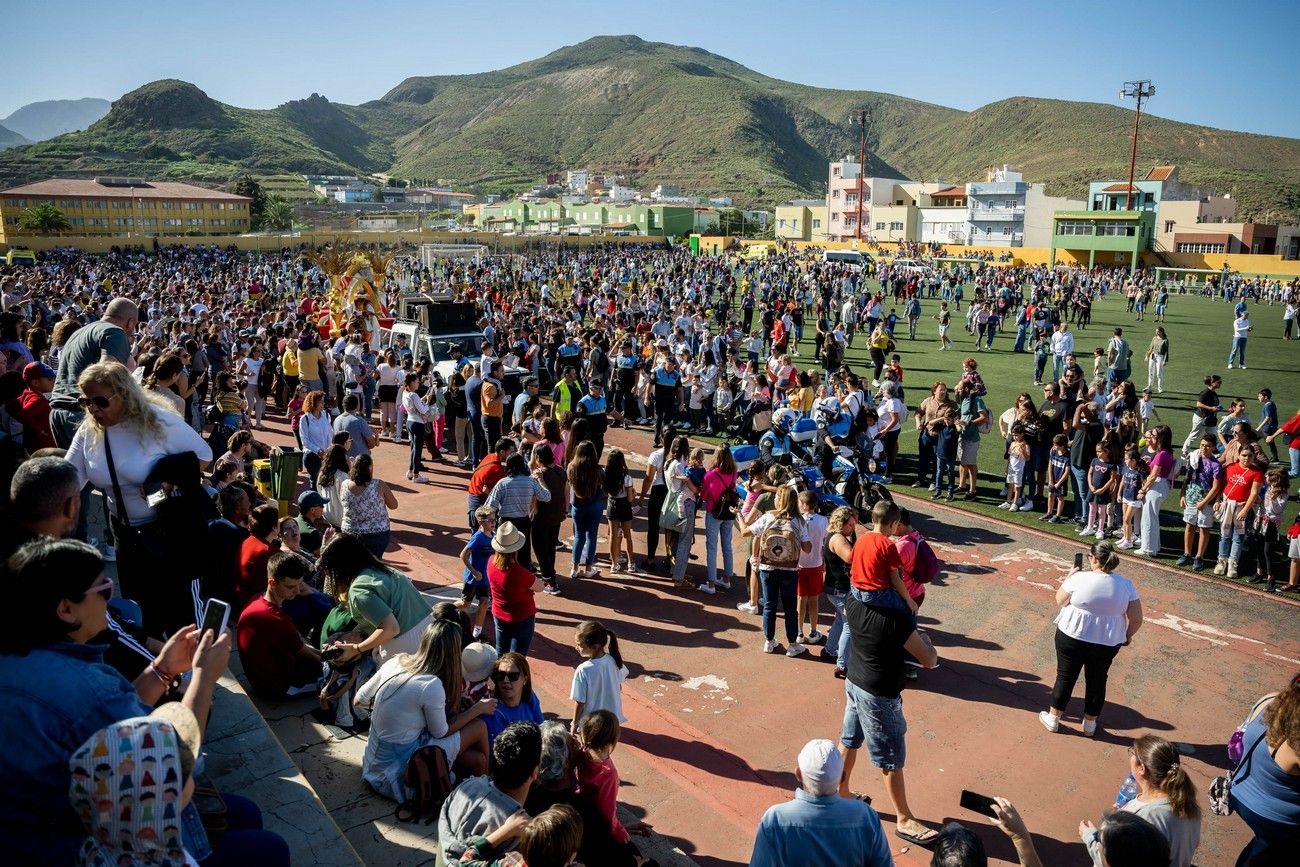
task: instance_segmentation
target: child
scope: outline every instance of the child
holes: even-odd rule
[[[477,508],[474,514],[479,527],[471,537],[460,555],[465,568],[463,577],[464,583],[461,598],[454,603],[457,608],[467,608],[477,600],[479,604],[475,617],[472,636],[475,640],[480,637],[490,603],[490,590],[486,574],[488,561],[493,551],[491,542],[497,523],[496,512],[490,506],[484,505]]]
[[[882,499],[875,504],[872,511],[873,530],[859,536],[854,545],[854,562],[862,561],[865,567],[861,574],[854,568],[850,594],[864,604],[910,611],[914,625],[917,607],[902,577],[901,560],[891,539],[901,514],[899,507],[890,500]],[[862,548],[863,556],[859,558],[858,547]]]
[[[939,351],[943,351],[949,349],[953,345],[951,340],[948,336],[948,331],[951,317],[951,313],[948,308],[948,301],[943,301],[940,305],[940,311],[932,317],[939,322],[938,331],[941,344]]]
[[[970,383],[973,389],[970,396],[977,397],[982,397],[987,395],[987,388],[981,376],[977,371],[978,363],[973,357],[967,357],[963,363],[963,372],[961,380]]]
[[[947,501],[954,501],[955,475],[958,441],[960,433],[957,427],[957,413],[953,407],[945,407],[943,415],[926,426],[934,443],[936,460],[936,470],[932,498],[937,500],[941,495],[943,477],[947,475]]]
[[[582,748],[577,757],[576,768],[580,796],[591,802],[607,825],[615,841],[628,849],[635,862],[640,863],[639,853],[630,840],[630,833],[644,834],[651,827],[644,822],[638,822],[626,827],[617,818],[617,799],[620,782],[617,770],[612,762],[611,756],[620,739],[620,725],[616,715],[606,710],[601,710],[588,715],[580,728],[579,737]]]
[[[1071,476],[1069,453],[1069,438],[1064,434],[1058,434],[1053,437],[1052,446],[1048,461],[1048,492],[1046,513],[1039,519],[1051,523],[1062,523],[1068,488],[1068,482]]]
[[[1094,349],[1093,373],[1093,379],[1105,379],[1107,361],[1104,349],[1101,346]]]
[[[1300,515],[1297,515],[1287,533],[1289,541],[1288,550],[1288,557],[1290,562],[1289,583],[1282,589],[1288,592],[1295,592],[1300,591]]]
[[[1199,451],[1189,457],[1185,465],[1180,499],[1185,527],[1184,540],[1184,552],[1175,564],[1179,566],[1191,565],[1194,571],[1201,572],[1207,565],[1204,559],[1210,540],[1210,530],[1215,524],[1213,507],[1222,491],[1224,482],[1224,469],[1216,454],[1217,439],[1213,434],[1208,434],[1202,437]],[[1193,553],[1194,539],[1197,544]]]
[[[1266,491],[1260,496],[1261,506],[1257,516],[1254,536],[1256,575],[1246,580],[1252,584],[1266,583],[1267,592],[1277,592],[1276,577],[1281,565],[1275,564],[1275,555],[1279,553],[1278,543],[1281,533],[1280,524],[1289,499],[1289,478],[1287,469],[1283,467],[1272,467],[1265,472]]]
[[[291,429],[296,443],[301,450],[302,445],[299,433],[299,425],[300,419],[303,414],[303,405],[307,390],[305,386],[298,385],[288,405]]]
[[[1046,332],[1037,328],[1034,340],[1033,349],[1035,357],[1035,377],[1034,384],[1039,386],[1043,385],[1042,379],[1044,374],[1047,361],[1051,353],[1050,340]]]
[[[726,378],[721,378],[714,395],[714,409],[720,433],[728,430],[732,419],[732,409],[734,402],[734,395]]]
[[[689,454],[688,464],[685,473],[694,486],[698,490],[707,471],[704,465],[705,455],[702,448],[696,448]]]
[[[1096,456],[1091,463],[1087,476],[1087,483],[1089,494],[1089,510],[1084,528],[1077,533],[1080,535],[1094,535],[1099,540],[1105,539],[1107,518],[1116,476],[1116,467],[1111,462],[1110,448],[1104,443],[1099,443],[1096,447]]]
[[[1121,538],[1116,547],[1122,549],[1129,549],[1137,546],[1138,541],[1133,538],[1135,521],[1139,521],[1143,503],[1138,497],[1138,492],[1148,472],[1142,461],[1140,449],[1135,445],[1130,445],[1125,450],[1125,462],[1120,472],[1120,498],[1123,508]]]
[[[1160,419],[1158,412],[1155,408],[1152,398],[1152,391],[1148,388],[1142,391],[1140,399],[1138,403],[1138,415],[1141,425],[1141,430],[1145,431],[1151,429],[1153,419],[1158,422]]]
[[[819,513],[817,495],[811,491],[802,491],[798,496],[798,506],[807,528],[811,548],[808,552],[800,554],[797,577],[797,623],[800,634],[799,643],[805,645],[820,645],[826,638],[818,632],[819,601],[824,585],[823,547],[829,522],[827,517]],[[803,625],[807,621],[810,625],[807,635],[803,635]]]
[[[762,329],[755,329],[748,340],[747,345],[747,357],[749,361],[757,362],[759,359],[764,347],[764,339]]]
[[[895,396],[901,400],[905,400],[903,386],[904,370],[901,365],[901,357],[897,354],[893,354],[885,369],[885,373],[889,374],[892,379],[897,385],[895,391]]]
[[[619,723],[626,721],[621,704],[621,686],[629,672],[623,661],[615,633],[596,621],[588,620],[579,624],[574,645],[586,660],[577,667],[573,676],[570,698],[576,703],[571,732],[578,735],[584,717],[602,711],[611,713]]]
[[[1012,441],[1008,448],[1008,466],[1005,479],[1007,488],[1006,501],[998,505],[998,508],[1013,511],[1028,511],[1032,509],[1032,502],[1027,506],[1021,506],[1021,494],[1023,478],[1031,451],[1023,430],[1017,427],[1012,433]]]
[[[690,388],[689,407],[692,430],[703,432],[705,428],[705,424],[703,408],[703,403],[705,396],[701,378],[697,373],[690,377],[689,384]]]
[[[463,684],[460,708],[465,709],[482,699],[493,698],[494,688],[491,675],[498,656],[494,647],[478,641],[465,644],[461,654]]]

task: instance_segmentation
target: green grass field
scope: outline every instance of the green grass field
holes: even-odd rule
[[[1170,359],[1164,371],[1165,393],[1153,395],[1159,420],[1171,426],[1177,448],[1190,430],[1191,411],[1205,375],[1218,372],[1225,380],[1219,392],[1224,407],[1236,396],[1246,400],[1251,421],[1258,421],[1260,406],[1256,398],[1260,387],[1271,388],[1282,422],[1291,417],[1300,405],[1300,343],[1282,341],[1282,306],[1251,305],[1250,316],[1255,329],[1248,343],[1247,370],[1225,368],[1230,345],[1233,305],[1198,297],[1173,295],[1164,325],[1170,340]],[[959,317],[955,312],[949,334],[955,346],[940,353],[936,321],[929,317],[938,310],[939,300],[922,299],[922,318],[915,341],[907,339],[905,320],[896,329],[897,350],[905,372],[906,401],[911,412],[929,393],[931,384],[939,379],[953,387],[960,376],[962,361],[969,356],[976,357],[989,394],[984,398],[995,419],[1024,391],[1041,403],[1042,390],[1033,385],[1034,355],[1014,353],[1015,328],[1008,328],[995,338],[993,352],[975,353],[974,337],[964,330],[965,304]],[[1087,375],[1091,375],[1093,347],[1104,347],[1115,327],[1121,327],[1134,353],[1132,377],[1139,390],[1146,385],[1145,351],[1157,324],[1149,311],[1145,322],[1135,322],[1122,295],[1112,295],[1093,303],[1093,322],[1083,331],[1074,330],[1076,354]],[[973,502],[959,501],[961,508],[1077,539],[1074,524],[1054,525],[1037,521],[1040,512],[1010,513],[996,508],[1005,471],[1002,443],[995,426],[980,452],[980,499]],[[900,469],[894,476],[894,491],[930,497],[928,492],[908,487],[915,479],[916,433],[909,418],[900,441]],[[1169,563],[1182,552],[1182,525],[1176,486],[1164,504],[1162,560]],[[857,335],[845,361],[856,371],[872,371],[863,335]],[[809,339],[800,360],[806,365],[814,347]],[[1281,437],[1275,443],[1284,462],[1288,457]],[[1208,556],[1213,557],[1218,540],[1215,534]],[[1297,507],[1293,502],[1285,520],[1290,521]],[[1050,358],[1046,375],[1051,376]]]

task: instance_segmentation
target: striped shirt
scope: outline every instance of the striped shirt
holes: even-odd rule
[[[532,476],[507,476],[498,482],[493,488],[487,500],[487,505],[497,510],[500,520],[506,520],[530,516],[534,496],[541,502],[550,502],[551,494],[548,488]]]

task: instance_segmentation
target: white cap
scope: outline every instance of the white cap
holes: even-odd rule
[[[836,793],[843,776],[844,768],[843,759],[834,743],[827,739],[815,739],[808,742],[801,751],[798,757],[798,766],[804,788],[812,794],[819,796],[827,796]]]

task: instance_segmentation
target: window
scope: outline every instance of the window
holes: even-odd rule
[[[1003,228],[1003,237],[1011,237],[1012,233],[1012,229],[1008,226]]]
[[[839,167],[835,167],[832,171],[833,177],[841,177],[841,172]]]
[[[1226,245],[1219,243],[1178,243],[1176,246],[1176,252],[1199,253],[1226,253]]]
[[[1131,237],[1136,234],[1136,228],[1134,225],[1117,222],[1109,222],[1099,224],[1096,229],[1096,235],[1100,236],[1117,237],[1122,237],[1126,236]]]
[[[78,209],[82,206],[80,200],[59,200],[59,207],[62,209]]]
[[[786,227],[786,219],[778,219],[778,228],[783,229]]]
[[[903,230],[904,226],[903,222],[891,222],[889,225],[889,231],[899,231]]]
[[[821,229],[821,219],[812,219],[812,229]]]
[[[831,215],[832,221],[839,222],[841,218],[840,213],[836,212]]]
[[[885,222],[877,222],[875,225],[875,229],[878,231],[883,231],[885,228]]]
[[[1175,221],[1171,220],[1166,220],[1165,225],[1164,231],[1166,234],[1173,233],[1175,225]]]
[[[1063,236],[1068,235],[1093,235],[1093,229],[1092,223],[1085,221],[1070,221],[1062,220],[1057,222],[1057,229],[1056,233]]]

